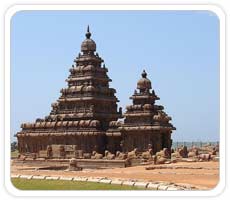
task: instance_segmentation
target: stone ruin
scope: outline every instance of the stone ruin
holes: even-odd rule
[[[170,123],[171,117],[164,112],[164,106],[154,104],[159,99],[152,87],[151,81],[147,77],[147,73],[143,71],[141,78],[137,83],[137,89],[131,97],[132,105],[126,106],[126,112],[122,115],[122,108],[117,109],[119,101],[115,95],[116,91],[114,88],[109,88],[109,82],[113,81],[107,76],[108,69],[105,65],[103,60],[96,51],[96,44],[91,38],[91,34],[88,27],[85,40],[81,43],[81,51],[74,61],[74,65],[70,68],[70,74],[67,80],[68,86],[60,90],[61,95],[57,101],[51,105],[52,109],[49,115],[43,118],[38,118],[34,123],[23,123],[21,126],[22,130],[17,133],[19,151],[20,155],[34,154],[34,158],[59,159],[72,159],[76,159],[125,160],[129,159],[136,160],[155,160],[151,157],[162,150],[167,158],[170,153],[172,144],[171,135],[175,127]],[[124,122],[119,121],[119,118],[124,118]]]

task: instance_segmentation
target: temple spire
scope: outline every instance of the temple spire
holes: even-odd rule
[[[87,33],[85,35],[87,39],[90,39],[91,35],[89,27],[89,24],[87,27]]]

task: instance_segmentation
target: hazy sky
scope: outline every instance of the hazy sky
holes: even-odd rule
[[[157,104],[163,105],[166,111],[172,118],[172,123],[177,129],[172,135],[174,141],[195,140],[215,141],[219,139],[219,19],[214,13],[206,11],[23,11],[15,14],[11,21],[11,137],[20,129],[20,123],[25,122],[32,122],[49,114],[52,103],[56,101],[60,95],[60,89],[66,86],[65,82],[74,59],[79,54],[81,42],[85,39],[86,28],[89,23],[93,39],[97,45],[97,51],[104,60],[109,70],[108,74],[112,81],[109,85],[117,90],[117,96],[120,101],[119,105],[125,110],[125,106],[131,103],[130,97],[136,87],[136,83],[140,79],[142,70],[145,69],[156,93],[160,98]]]

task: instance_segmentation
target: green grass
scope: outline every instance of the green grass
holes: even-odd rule
[[[129,186],[123,186],[119,185],[107,184],[91,182],[70,181],[52,180],[43,180],[33,179],[29,180],[25,179],[14,178],[10,180],[12,181],[12,182],[15,187],[21,190],[144,190],[144,188],[141,188]]]

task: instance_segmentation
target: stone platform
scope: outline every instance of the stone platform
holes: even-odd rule
[[[54,169],[59,170],[57,169],[63,170],[68,168],[69,166],[70,159],[34,159],[36,160],[30,159],[23,160],[17,159],[15,159],[12,161],[13,165],[17,165],[20,166],[32,167],[40,169]],[[128,167],[130,163],[129,164],[127,160],[113,160],[95,159],[76,159],[77,165],[77,167],[84,169],[98,169],[103,168],[101,169],[108,168],[121,168]]]

